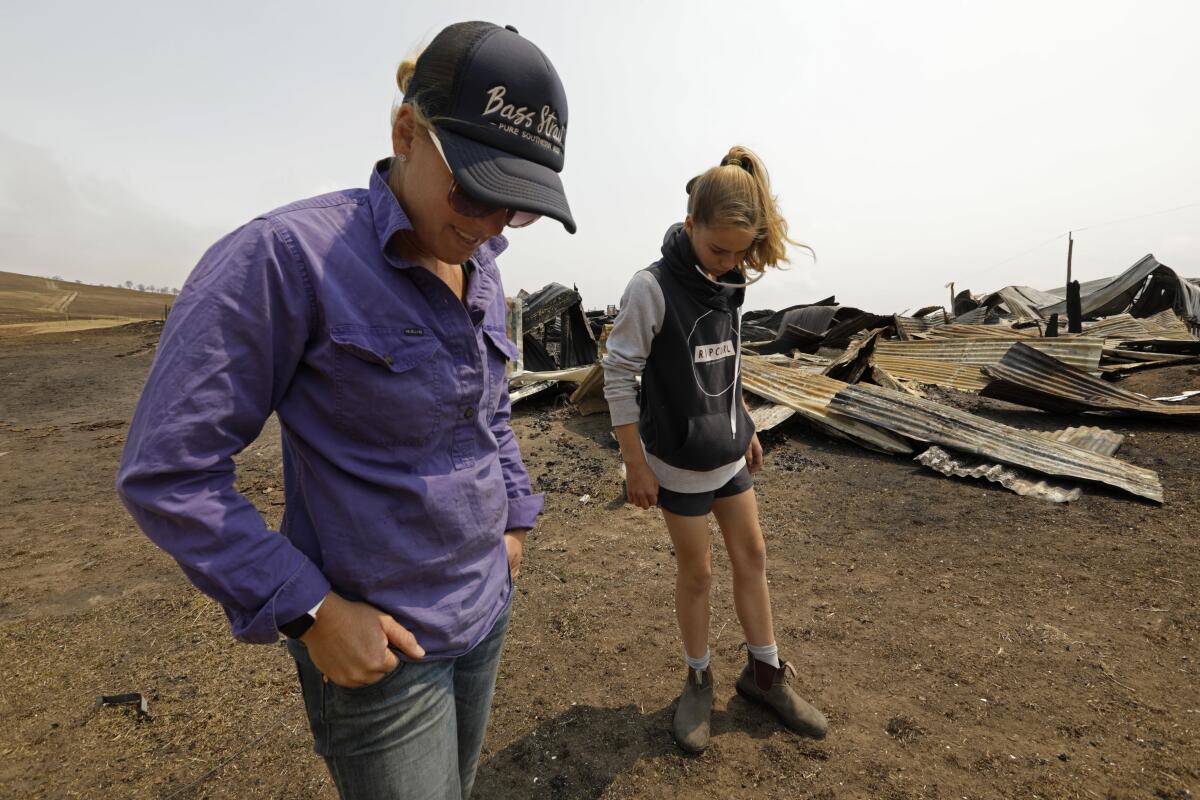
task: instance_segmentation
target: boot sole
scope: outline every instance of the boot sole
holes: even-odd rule
[[[685,744],[677,737],[672,730],[672,737],[680,749],[689,755],[700,755],[706,750],[708,745],[706,744],[698,749],[693,748]]]
[[[796,730],[787,726],[781,715],[764,700],[754,696],[735,685],[736,692],[747,701],[761,706],[771,711],[776,716],[779,721],[784,722],[784,727],[789,730],[800,735],[815,739],[824,739],[826,735],[826,731],[817,732],[812,729]]]

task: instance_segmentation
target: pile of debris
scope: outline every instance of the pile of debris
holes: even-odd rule
[[[508,300],[508,336],[518,347],[518,360],[510,366],[510,398],[514,402],[555,387],[561,382],[579,383],[599,367],[598,360],[601,355],[594,326],[583,308],[581,296],[577,289],[551,283],[534,293],[520,292],[517,297]]]
[[[906,314],[881,315],[837,304],[834,298],[777,311],[751,311],[743,316],[743,387],[758,400],[750,410],[760,431],[797,415],[824,432],[873,450],[908,456],[941,474],[990,480],[1021,494],[1063,503],[1080,497],[1082,484],[1102,484],[1153,502],[1164,502],[1157,473],[1115,458],[1124,436],[1096,427],[1072,427],[1048,433],[1004,425],[928,398],[928,386],[954,389],[1059,414],[1144,417],[1200,424],[1200,392],[1182,390],[1172,397],[1148,398],[1115,385],[1131,372],[1200,361],[1200,281],[1184,279],[1148,255],[1117,277],[1045,291],[1014,285],[980,296],[952,291],[952,309],[934,306]],[[565,380],[578,386],[570,398],[586,413],[603,410],[602,372],[597,360],[616,309],[584,314],[577,294],[555,284],[523,299],[525,352],[537,349],[539,371],[512,375],[513,398],[538,382],[547,388]],[[535,334],[527,324],[531,317],[539,324]]]

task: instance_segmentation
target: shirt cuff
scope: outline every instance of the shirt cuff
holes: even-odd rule
[[[325,599],[324,595],[321,600],[307,612],[310,617],[316,618],[317,614]]]
[[[537,517],[541,512],[544,505],[544,494],[539,493],[508,498],[508,515],[505,530],[522,529],[533,529]]]
[[[636,398],[621,398],[619,399],[610,399],[608,402],[612,427],[638,422],[640,416],[640,408]]]
[[[305,558],[303,564],[279,590],[273,600],[273,612],[275,627],[299,618],[306,614],[312,614],[315,618],[315,612],[331,589],[330,583],[316,566]]]

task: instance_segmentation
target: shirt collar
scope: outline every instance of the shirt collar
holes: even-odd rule
[[[388,184],[388,175],[393,159],[386,158],[376,162],[369,180],[368,195],[376,234],[381,251],[386,252],[388,243],[397,232],[405,230],[412,230],[412,224],[390,188]],[[497,235],[487,240],[477,248],[474,256],[478,262],[491,262],[508,248],[507,238],[502,235]],[[390,263],[402,269],[416,265],[408,259],[389,259]]]

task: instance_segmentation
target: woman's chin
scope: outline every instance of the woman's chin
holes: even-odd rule
[[[471,247],[457,241],[453,241],[449,242],[443,241],[435,256],[441,261],[450,264],[460,264],[466,262],[473,254],[476,248]]]

